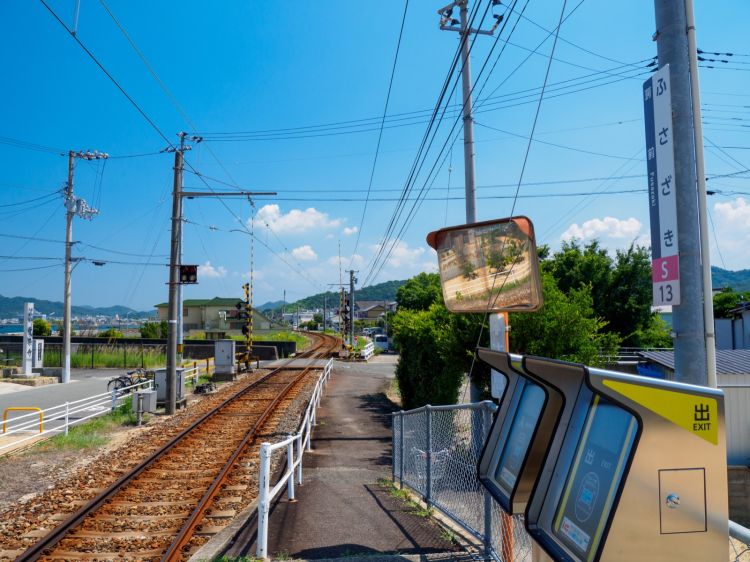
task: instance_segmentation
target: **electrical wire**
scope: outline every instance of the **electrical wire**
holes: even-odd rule
[[[375,153],[371,169],[366,198],[357,232],[356,240],[349,267],[352,269],[353,260],[358,248],[364,224],[370,193],[374,179],[383,133],[384,126],[391,95],[398,60],[409,1],[405,0],[404,8],[396,48],[392,65],[385,103],[376,145]]]

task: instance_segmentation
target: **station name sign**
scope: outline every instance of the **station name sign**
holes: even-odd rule
[[[676,200],[676,190],[672,122],[671,90],[669,65],[665,65],[643,84],[643,94],[647,155],[647,164],[652,260],[653,305],[680,305],[679,255]]]

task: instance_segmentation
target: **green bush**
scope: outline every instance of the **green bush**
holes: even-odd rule
[[[112,339],[116,339],[124,337],[122,332],[114,328],[110,328],[98,334],[98,337],[103,338]]]
[[[147,322],[142,325],[139,330],[142,338],[151,339],[166,339],[168,336],[168,324],[166,320],[159,322]]]
[[[52,331],[50,323],[43,319],[39,318],[33,320],[33,336],[36,337],[50,336]]]

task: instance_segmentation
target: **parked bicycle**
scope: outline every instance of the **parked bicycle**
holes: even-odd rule
[[[136,370],[130,371],[123,375],[110,379],[107,386],[107,391],[121,391],[124,393],[129,393],[134,385],[154,380],[154,372],[143,368],[137,368]]]

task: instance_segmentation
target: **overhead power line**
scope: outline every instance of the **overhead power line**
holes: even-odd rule
[[[380,149],[385,121],[387,114],[399,54],[408,7],[408,0],[405,0],[404,8],[396,48],[392,65],[388,88],[382,117],[378,134],[375,153],[371,169],[366,198],[357,232],[356,240],[350,263],[351,270],[354,258],[358,249],[367,209],[368,201],[372,187]]]

